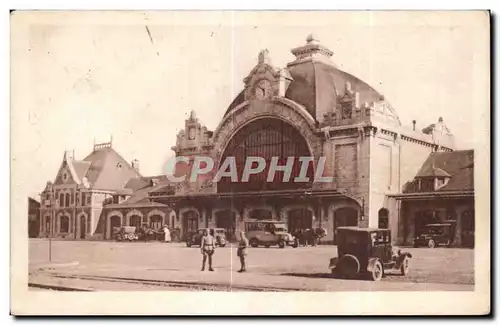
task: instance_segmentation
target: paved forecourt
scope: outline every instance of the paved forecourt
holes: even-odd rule
[[[194,284],[214,284],[236,290],[281,288],[285,290],[321,290],[332,291],[355,290],[473,290],[474,279],[473,268],[473,250],[467,249],[443,248],[432,249],[420,248],[408,248],[413,257],[409,276],[389,275],[379,283],[367,281],[332,279],[328,272],[328,263],[330,258],[336,255],[336,247],[328,245],[280,249],[276,247],[266,248],[250,248],[248,258],[248,274],[238,274],[239,264],[235,247],[218,248],[214,256],[214,264],[215,272],[200,272],[201,264],[201,255],[198,247],[187,248],[182,242],[169,244],[156,242],[146,243],[139,242],[133,243],[75,241],[52,241],[51,255],[53,261],[48,261],[50,243],[46,240],[35,239],[30,241],[30,279],[41,278],[49,273],[70,276],[78,276],[81,281],[97,280],[97,277],[129,279],[135,279],[151,290],[158,289],[154,281],[163,281],[169,286],[181,281],[189,287]],[[105,290],[110,285],[103,285],[101,290]]]

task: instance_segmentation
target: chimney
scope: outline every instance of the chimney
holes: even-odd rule
[[[139,161],[137,159],[133,159],[131,163],[132,167],[133,168],[138,172],[140,172],[139,167]]]
[[[413,125],[413,129],[415,132],[416,128],[416,120],[414,120],[412,121]]]

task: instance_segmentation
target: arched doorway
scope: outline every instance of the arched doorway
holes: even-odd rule
[[[152,215],[150,218],[150,228],[152,228],[154,230],[158,230],[162,228],[163,226],[162,221],[162,217],[159,215]]]
[[[132,215],[131,217],[130,215],[129,225],[132,226],[139,228],[142,226],[142,220],[141,216],[137,215]]]
[[[230,210],[222,210],[224,211],[219,211],[215,213],[215,217],[216,225],[217,228],[224,228],[226,232],[226,236],[229,241],[235,241],[236,239],[235,233],[236,223],[236,214],[234,211]]]
[[[276,118],[266,118],[253,121],[241,128],[232,138],[226,147],[219,163],[218,169],[227,157],[235,157],[238,177],[238,182],[232,182],[230,177],[224,177],[217,183],[217,192],[237,192],[293,189],[310,187],[314,177],[314,165],[310,163],[306,175],[310,180],[306,182],[296,182],[295,179],[300,174],[301,166],[300,157],[312,157],[305,139],[297,129],[288,123]],[[273,157],[278,157],[278,165],[285,165],[289,156],[295,159],[289,180],[283,180],[284,171],[276,171],[273,182],[267,182],[269,168]],[[266,164],[264,170],[259,173],[251,175],[247,181],[241,181],[242,176],[247,157],[252,157],[250,156],[263,158]]]
[[[272,213],[270,210],[266,209],[254,209],[250,211],[249,216],[250,219],[263,220],[271,220],[272,218]]]
[[[358,211],[353,208],[345,207],[343,208],[337,209],[334,213],[333,227],[334,243],[336,243],[336,239],[335,232],[338,227],[353,226],[358,226]]]
[[[62,233],[68,233],[69,231],[69,217],[66,215],[61,215],[59,221],[59,232]]]
[[[194,232],[195,230],[196,232],[199,227],[199,214],[195,211],[191,210],[191,211],[184,212],[182,215],[183,229],[183,235],[182,233],[183,238],[190,233]]]
[[[389,211],[385,208],[381,208],[378,213],[378,228],[383,229],[388,229],[389,227]]]
[[[288,212],[288,231],[292,234],[299,230],[312,229],[312,211],[306,208],[301,208],[299,209],[293,209]]]
[[[110,217],[110,227],[109,232],[110,236],[113,236],[118,229],[122,226],[122,222],[121,217],[117,215],[114,215]],[[84,216],[80,217],[83,218],[84,218]]]
[[[80,218],[80,232],[79,237],[80,239],[84,239],[86,235],[87,230],[86,229],[86,217],[85,215],[81,215]],[[116,215],[115,217],[117,217]]]

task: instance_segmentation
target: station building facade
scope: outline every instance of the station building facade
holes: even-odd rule
[[[248,182],[212,181],[211,177],[199,178],[191,183],[188,176],[184,182],[175,183],[175,194],[155,190],[149,193],[150,200],[171,207],[175,212],[178,225],[184,234],[199,227],[222,227],[235,237],[247,219],[270,219],[284,221],[290,229],[323,227],[328,233],[323,242],[334,242],[335,230],[338,226],[357,225],[363,227],[380,227],[392,229],[394,242],[402,244],[409,235],[402,232],[403,216],[401,209],[402,201],[397,195],[403,193],[406,184],[412,182],[430,154],[453,152],[455,139],[441,119],[422,130],[403,126],[395,110],[386,98],[365,82],[339,68],[332,59],[333,52],[309,35],[305,45],[290,50],[296,58],[281,69],[272,64],[267,49],[258,54],[257,64],[243,81],[243,89],[230,104],[216,129],[208,130],[193,112],[178,135],[173,150],[177,156],[189,157],[191,165],[197,156],[210,156],[218,169],[226,157],[235,157],[238,169],[242,169],[246,156],[261,156],[269,163],[272,157],[279,157],[283,162],[289,157],[309,156],[313,158],[308,175],[314,174],[320,157],[326,157],[323,175],[333,177],[333,182],[323,183],[308,182],[304,183],[284,182],[265,182],[266,175],[252,175]],[[292,179],[300,172],[294,168]]]
[[[38,237],[46,237],[83,240],[96,239],[94,240],[112,239],[113,228],[124,226],[140,226],[146,224],[150,227],[159,229],[166,225],[170,225],[174,218],[172,209],[163,204],[150,201],[148,195],[149,191],[161,189],[164,193],[169,193],[167,189],[169,183],[164,175],[146,177],[142,176],[139,170],[139,160],[134,160],[130,163],[112,148],[112,142],[95,144],[91,153],[81,160],[75,159],[73,152],[66,151],[54,181],[49,181],[41,194],[41,205],[39,209],[39,228]]]

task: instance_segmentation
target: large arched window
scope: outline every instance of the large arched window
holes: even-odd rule
[[[221,159],[220,164],[224,162],[227,157],[235,157],[238,177],[238,182],[231,182],[230,177],[223,177],[218,183],[218,192],[233,192],[271,190],[293,189],[310,187],[314,176],[314,172],[313,163],[309,163],[309,167],[307,171],[308,182],[295,182],[295,178],[300,175],[301,167],[300,157],[311,157],[311,154],[304,138],[294,127],[287,123],[278,119],[271,118],[257,120],[248,124],[236,133],[229,143]],[[264,158],[266,165],[265,169],[261,172],[250,176],[248,182],[240,182],[247,157],[259,157]],[[268,173],[272,157],[278,157],[278,166],[282,166],[286,164],[288,157],[294,157],[294,163],[289,181],[283,181],[284,171],[277,171],[272,182],[267,182]],[[256,162],[252,168],[257,166]]]
[[[65,206],[69,207],[70,205],[70,199],[71,201],[70,194],[68,193],[66,193],[65,198]]]

